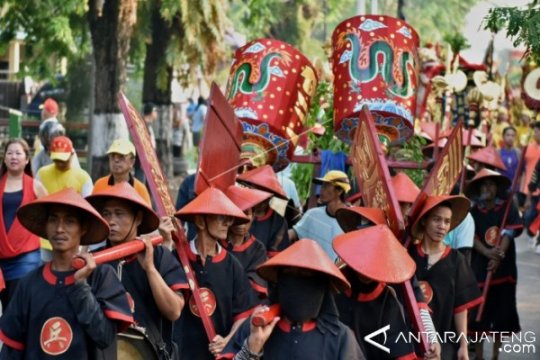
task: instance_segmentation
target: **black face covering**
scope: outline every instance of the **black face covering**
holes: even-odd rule
[[[302,323],[318,317],[328,285],[328,279],[323,276],[313,276],[309,277],[290,274],[281,274],[277,285],[278,295],[278,300],[282,310],[283,315],[292,322]]]

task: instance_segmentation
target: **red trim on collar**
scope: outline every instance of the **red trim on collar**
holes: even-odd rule
[[[51,285],[56,285],[58,279],[57,278],[54,274],[52,270],[52,263],[48,261],[43,268],[43,276],[46,281],[47,282]],[[65,285],[70,285],[74,284],[75,280],[73,273],[72,275],[66,276],[65,281]]]
[[[368,302],[373,300],[380,296],[384,289],[385,289],[386,285],[385,283],[379,283],[375,288],[374,290],[369,293],[359,293],[356,300],[360,302]]]
[[[255,220],[260,221],[264,221],[269,219],[273,213],[273,212],[272,208],[269,208],[267,212],[267,213],[260,217],[255,217]]]
[[[117,311],[106,309],[103,312],[108,319],[114,320],[118,322],[118,332],[121,332],[125,330],[132,324],[135,322],[133,317],[132,315],[128,315]]]
[[[221,249],[220,253],[213,256],[211,261],[214,263],[218,263],[224,260],[227,254],[227,250],[223,247],[221,247]],[[195,254],[192,250],[190,244],[192,242],[188,242],[187,244],[186,242],[185,249],[187,254],[190,261],[195,262],[197,259],[198,254]]]
[[[233,246],[232,250],[230,251],[237,252],[243,252],[249,248],[255,241],[256,240],[254,236],[252,234],[249,239],[243,243],[239,245]]]
[[[268,294],[268,289],[252,280],[249,280],[251,286],[256,292],[265,296],[265,298]]]
[[[416,246],[418,254],[422,257],[425,257],[426,255],[422,247],[422,243],[420,241]],[[451,247],[445,245],[445,249],[442,254],[438,261],[449,255],[451,251]]]
[[[291,330],[291,322],[284,318],[280,320],[279,320],[278,324],[277,324],[282,331],[289,333]],[[308,332],[314,330],[316,327],[316,321],[309,321],[302,324],[301,332]]]

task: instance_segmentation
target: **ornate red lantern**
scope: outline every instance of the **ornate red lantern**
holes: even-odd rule
[[[269,164],[277,171],[286,167],[292,156],[300,135],[305,131],[304,121],[317,86],[317,75],[314,67],[305,56],[289,44],[273,39],[256,39],[238,49],[235,54],[227,85],[227,97],[237,116],[242,122],[244,133],[241,158],[251,160],[254,166]]]
[[[332,38],[333,53],[332,57],[334,78],[334,127],[337,137],[350,144],[354,137],[353,132],[358,124],[358,115],[363,105],[367,105],[373,115],[379,137],[383,144],[402,142],[413,135],[418,69],[418,54],[419,38],[415,30],[403,20],[381,15],[361,15],[344,21],[335,28]]]

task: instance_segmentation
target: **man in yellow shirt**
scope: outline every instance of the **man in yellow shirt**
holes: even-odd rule
[[[58,136],[53,139],[50,145],[50,157],[53,163],[40,168],[35,178],[40,181],[51,195],[66,188],[71,188],[84,197],[92,194],[93,185],[92,180],[89,174],[81,168],[72,167],[71,160],[75,153],[71,140],[65,136]],[[49,261],[51,256],[51,246],[49,240],[41,239],[42,261]]]
[[[112,186],[123,181],[128,182],[145,201],[150,207],[151,204],[150,196],[146,187],[142,182],[137,179],[131,174],[134,167],[136,156],[136,150],[133,144],[128,139],[116,139],[111,145],[107,152],[109,159],[109,164],[110,174],[97,180],[93,189],[93,193],[99,192],[110,186]]]

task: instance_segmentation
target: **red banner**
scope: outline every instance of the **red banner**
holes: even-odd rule
[[[353,144],[351,151],[351,158],[356,179],[363,195],[364,206],[369,207],[379,208],[384,211],[389,223],[389,225],[394,234],[399,237],[404,232],[404,223],[402,215],[400,211],[398,202],[394,194],[394,190],[391,185],[391,179],[385,157],[380,145],[375,126],[374,121],[368,108],[365,105],[360,112],[358,126],[355,132]]]
[[[149,133],[143,118],[128,100],[123,93],[120,93],[118,100],[119,106],[123,114],[126,121],[142,167],[146,176],[151,194],[156,205],[157,211],[160,216],[173,216],[175,212],[175,208],[168,189],[167,180],[164,175],[151,142]],[[180,260],[182,266],[184,270],[198,310],[204,325],[205,330],[210,342],[215,336],[215,329],[213,324],[205,309],[205,307],[200,296],[199,288],[195,277],[190,265],[187,255],[183,250],[186,247],[182,245],[187,242],[184,231],[179,221],[175,221],[178,230],[172,234]]]
[[[239,165],[243,132],[241,123],[235,115],[234,111],[216,84],[212,83],[207,114],[205,118],[203,135],[199,150],[199,162],[195,185],[195,192],[198,194],[202,193],[206,188],[212,186],[224,191],[231,185],[234,185],[238,167]]]

